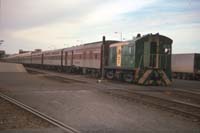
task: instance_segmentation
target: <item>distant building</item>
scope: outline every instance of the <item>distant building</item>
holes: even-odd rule
[[[0,50],[0,58],[4,57],[5,55],[5,51],[4,50]]]
[[[42,52],[42,50],[40,49],[36,49],[33,51],[25,51],[21,49],[19,49],[19,54],[27,53],[30,52],[37,53],[38,52]]]
[[[25,51],[21,49],[19,49],[19,54],[27,53],[31,51]]]
[[[42,52],[42,49],[35,49],[34,52]]]

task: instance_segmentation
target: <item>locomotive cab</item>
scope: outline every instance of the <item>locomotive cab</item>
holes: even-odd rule
[[[171,58],[171,44],[170,42],[166,42],[165,38],[161,38],[163,37],[156,35],[158,36],[150,36],[149,39],[150,41],[145,42],[144,45],[144,67],[153,68],[157,68],[157,69],[161,68],[162,69],[166,69],[168,64],[170,64],[169,58]]]
[[[138,68],[141,72],[142,71],[139,77],[141,77],[141,79],[138,79],[140,85],[141,84],[156,84],[158,85],[163,84],[170,85],[171,83],[171,48],[172,40],[164,36],[158,34],[152,35],[154,34],[149,34],[140,39],[136,45],[141,45],[137,47],[142,49],[141,44],[144,48],[144,53],[141,52],[141,53],[138,52],[139,57],[141,58],[142,62],[139,63]]]

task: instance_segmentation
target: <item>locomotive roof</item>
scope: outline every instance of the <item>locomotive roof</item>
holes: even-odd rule
[[[64,48],[60,49],[50,50],[43,51],[42,53],[48,53],[58,51],[62,51],[63,49]]]
[[[84,45],[91,45],[99,43],[102,43],[104,41],[99,41],[90,43],[82,44]],[[118,42],[120,41],[112,40],[106,40],[106,43],[113,43]]]
[[[99,46],[102,45],[102,41],[96,41],[98,42],[87,43],[75,46],[64,48],[64,52],[66,50],[75,50],[87,48],[92,47],[94,46],[95,48],[98,44]],[[109,44],[115,43],[120,41],[111,40],[107,40],[105,41],[106,45]]]
[[[110,47],[113,47],[121,45],[121,46],[124,45],[135,45],[136,42],[142,40],[143,40],[149,37],[157,36],[162,37],[170,41],[171,41],[173,40],[165,36],[159,34],[159,33],[154,34],[150,33],[152,34],[147,34],[140,37],[136,37],[131,40],[119,42],[113,43],[115,44],[110,45]]]
[[[153,36],[159,36],[167,39],[172,41],[173,40],[165,36],[161,35],[158,33],[154,34],[150,33],[145,35],[144,35],[140,37],[136,37],[132,39],[134,40],[130,40],[130,42],[133,41],[135,42],[142,39]]]

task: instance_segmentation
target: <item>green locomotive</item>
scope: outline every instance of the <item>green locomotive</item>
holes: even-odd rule
[[[116,78],[124,80],[128,82],[132,82],[143,85],[170,85],[171,83],[172,78],[171,71],[171,63],[172,43],[173,41],[169,38],[165,36],[157,34],[149,34],[142,36],[138,33],[137,37],[130,41],[120,42],[115,43],[110,45],[109,48],[108,63],[106,67],[105,68],[106,72],[106,76],[109,80],[110,79]]]

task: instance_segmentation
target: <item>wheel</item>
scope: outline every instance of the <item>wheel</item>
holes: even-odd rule
[[[182,76],[183,81],[184,80],[187,80],[187,74],[184,73]]]
[[[127,74],[123,74],[125,75],[123,76],[125,81],[130,83],[133,82],[133,74],[131,73],[125,73]]]
[[[114,72],[112,71],[107,71],[106,74],[106,78],[110,79],[114,79]]]
[[[92,70],[91,72],[91,76],[94,78],[96,78],[96,74],[95,70]]]
[[[95,78],[99,78],[100,76],[100,72],[96,71],[96,73]]]

